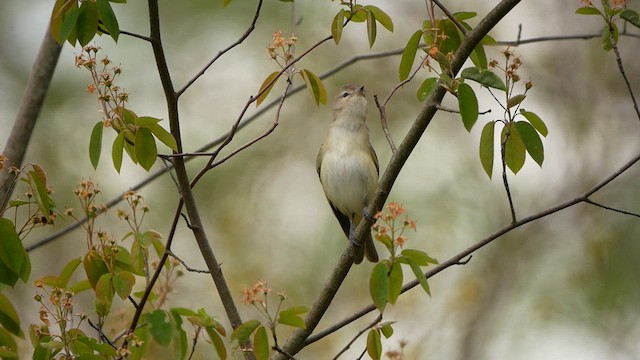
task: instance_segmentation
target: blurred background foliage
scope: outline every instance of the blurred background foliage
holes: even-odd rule
[[[452,359],[638,359],[640,327],[640,219],[585,205],[579,205],[518,229],[478,251],[467,265],[448,269],[431,280],[431,299],[418,289],[405,294],[385,314],[385,320],[398,320],[393,337],[384,342],[385,349],[397,349],[404,341],[407,359],[447,358]],[[290,296],[289,305],[310,305],[346,244],[321,190],[315,170],[315,157],[332,116],[330,107],[316,106],[305,91],[288,98],[275,133],[208,174],[194,190],[208,234],[234,294],[260,280]],[[541,169],[530,158],[517,176],[510,176],[517,214],[522,217],[568,199],[596,184],[638,152],[639,125],[612,54],[603,52],[598,40],[546,41],[513,48],[522,59],[521,77],[535,83],[523,107],[542,116],[550,130],[544,141],[546,157]],[[403,204],[419,225],[408,246],[425,250],[442,261],[510,222],[508,206],[499,175],[489,181],[478,160],[479,125],[467,134],[457,115],[439,112],[401,173],[389,199]],[[179,105],[185,150],[190,152],[226,132],[251,94],[255,94],[266,75],[277,69],[265,50],[275,29],[288,36],[294,23],[300,52],[329,34],[329,25],[339,6],[335,1],[296,1],[293,16],[291,4],[267,0],[256,30],[246,42],[222,58],[184,94]],[[26,158],[45,167],[60,208],[77,206],[72,190],[81,180],[91,178],[101,186],[105,202],[147,177],[147,173],[125,161],[120,175],[115,172],[108,158],[109,138],[105,139],[103,158],[97,170],[92,169],[88,155],[89,133],[100,118],[96,99],[85,91],[89,74],[73,66],[74,55],[81,51],[66,44]],[[219,50],[238,38],[252,19],[256,1],[234,1],[224,9],[221,1],[161,1],[162,36],[175,87],[181,87]],[[51,11],[52,1],[0,1],[0,145],[4,146]],[[423,2],[369,1],[392,15],[395,32],[380,31],[375,46],[369,50],[364,24],[351,24],[345,30],[340,47],[328,41],[298,65],[320,74],[354,55],[400,48],[427,16]],[[125,69],[119,83],[130,93],[130,108],[137,113],[167,119],[166,109],[150,46],[123,34],[116,46],[108,36],[97,39],[103,54]],[[515,40],[522,25],[521,39],[542,36],[598,33],[602,19],[573,14],[580,2],[547,0],[521,3],[490,34],[498,40]],[[344,82],[364,83],[370,101],[369,122],[382,169],[391,157],[371,95],[385,96],[397,82],[398,56],[358,62],[324,81],[330,97]],[[370,263],[354,267],[318,329],[329,325],[369,304],[368,279]],[[30,253],[34,267],[32,278],[58,272],[69,259],[83,255],[84,234],[75,232]],[[171,306],[203,307],[225,319],[212,283],[208,275],[190,274],[176,284]],[[166,235],[178,195],[171,178],[166,175],[141,190],[152,210],[144,224]],[[414,95],[426,72],[421,72],[415,80],[400,90],[386,108],[392,134],[398,144],[421,107]],[[640,213],[638,179],[640,171],[636,166],[593,197],[597,202]],[[373,314],[303,351],[302,360],[331,357],[373,318]],[[113,6],[122,29],[147,35],[147,8],[141,0]],[[621,37],[619,45],[624,65],[638,94],[640,39]],[[174,251],[192,267],[205,268],[190,232],[183,223],[174,243]],[[23,324],[38,322],[33,286],[22,286],[7,294],[19,305]],[[237,135],[230,148],[237,147],[270,127],[275,113],[271,110]],[[477,11],[481,18],[496,2],[446,1],[452,11]],[[113,208],[98,224],[120,239],[127,232]],[[489,95],[474,86],[480,97],[480,111],[492,109],[478,123],[500,118],[501,112]],[[258,315],[246,306],[241,310],[245,321]],[[500,46],[488,48],[490,58],[501,58]],[[346,358],[359,354],[364,344],[358,341]],[[188,163],[194,173],[205,163],[201,159]],[[209,358],[207,345],[201,344],[199,358]],[[284,84],[278,84],[267,100],[275,99]],[[65,218],[55,225],[59,229],[73,221]],[[448,96],[443,104],[455,107],[455,100]],[[633,0],[627,6],[638,10],[640,2]],[[30,238],[34,241],[47,234],[39,231]],[[123,317],[133,309],[123,306]],[[27,355],[29,344],[20,344]]]

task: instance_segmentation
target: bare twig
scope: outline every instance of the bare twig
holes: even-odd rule
[[[505,136],[504,140],[501,141],[501,154],[502,176],[503,184],[505,189],[509,204],[510,211],[512,223],[516,223],[517,219],[516,216],[515,209],[509,185],[507,175],[506,152],[506,144],[510,136],[508,131]]]
[[[262,4],[264,0],[258,0],[257,8],[255,14],[251,23],[244,33],[243,33],[239,39],[225,48],[221,50],[191,79],[179,90],[176,92],[176,96],[179,97],[208,70],[211,65],[216,61],[224,54],[240,44],[252,33],[259,17]]]
[[[640,214],[627,211],[618,209],[601,204],[590,199],[586,199],[585,202],[592,205],[599,207],[603,209],[615,212],[626,215],[628,215],[636,217],[640,217]]]
[[[358,338],[367,331],[372,328],[382,320],[382,314],[379,314],[374,320],[363,329],[358,332],[346,345],[341,351],[337,353],[333,360],[337,360],[343,353],[345,353]]]
[[[640,122],[640,110],[632,89],[631,85],[626,75],[622,62],[619,50],[616,41],[614,37],[614,33],[615,33],[612,27],[609,32],[610,34],[610,40],[613,49],[616,56],[616,60],[619,71],[623,78],[627,88],[627,90],[632,100],[635,112],[638,119]]]
[[[377,107],[379,111],[381,124],[382,126],[383,131],[393,153],[397,152],[397,148],[394,143],[393,139],[390,134],[387,123],[385,106],[381,104],[380,103],[378,99],[377,95],[374,95],[374,100]]]
[[[195,269],[186,264],[186,262],[175,254],[172,250],[166,250],[170,256],[177,260],[178,261],[184,266],[186,270],[190,272],[201,273],[207,273],[205,274],[211,273],[207,270]]]

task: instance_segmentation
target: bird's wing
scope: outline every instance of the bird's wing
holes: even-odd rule
[[[329,201],[330,206],[334,213],[334,214],[339,222],[347,238],[349,238],[350,225],[350,221],[348,217],[340,212],[333,204]]]
[[[316,168],[318,175],[319,177],[320,175],[321,169],[321,165],[323,157],[324,157],[325,146],[324,143],[321,147],[319,152],[317,156],[316,163]]]
[[[375,164],[376,169],[379,176],[379,167],[378,158],[376,152],[370,142],[369,144],[369,149]]]

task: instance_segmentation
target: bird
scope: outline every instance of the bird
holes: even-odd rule
[[[372,262],[377,262],[379,258],[374,245],[370,231],[368,231],[361,244],[357,244],[354,237],[355,229],[364,216],[370,217],[366,210],[367,205],[373,197],[378,184],[379,172],[379,167],[377,155],[370,142],[369,131],[366,123],[367,107],[366,95],[364,86],[356,84],[349,84],[340,88],[333,103],[333,120],[328,129],[326,136],[317,156],[316,167],[325,195],[333,212],[347,237],[354,245],[358,246],[358,251],[354,263],[358,264],[362,262],[365,256]]]

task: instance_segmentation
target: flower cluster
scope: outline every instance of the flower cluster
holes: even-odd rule
[[[115,80],[122,72],[121,66],[113,66],[111,60],[106,56],[98,61],[97,56],[97,52],[101,49],[93,45],[88,45],[83,48],[83,52],[75,57],[75,65],[89,70],[93,81],[87,87],[87,92],[93,94],[97,94],[99,103],[101,104],[101,111],[104,117],[103,121],[105,126],[112,126],[115,121],[120,125],[122,111],[129,98],[129,94],[123,91],[123,89],[114,84]]]
[[[387,205],[387,212],[381,211],[376,214],[375,217],[377,221],[372,228],[375,233],[375,239],[386,245],[393,254],[397,248],[402,248],[408,240],[404,233],[406,229],[416,230],[416,221],[409,218],[406,214],[406,210],[399,203],[392,202]],[[404,218],[400,220],[401,215],[404,215]],[[402,221],[400,225],[396,222]]]
[[[258,303],[262,305],[266,306],[265,298],[272,290],[268,288],[266,282],[258,281],[251,289],[247,288],[243,289],[242,293],[243,297],[243,303],[246,305],[252,305]]]
[[[514,51],[508,47],[501,51],[505,58],[505,67],[500,66],[499,61],[493,58],[489,63],[490,68],[498,69],[504,72],[507,78],[513,83],[520,81],[520,77],[518,71],[523,64],[521,58],[515,55]],[[532,88],[534,83],[530,80],[525,83],[526,91]]]
[[[282,37],[282,31],[278,30],[273,33],[273,38],[272,43],[267,46],[267,49],[270,57],[277,62],[280,66],[282,68],[286,67],[294,58],[293,51],[295,45],[298,39],[294,34],[287,38]]]

